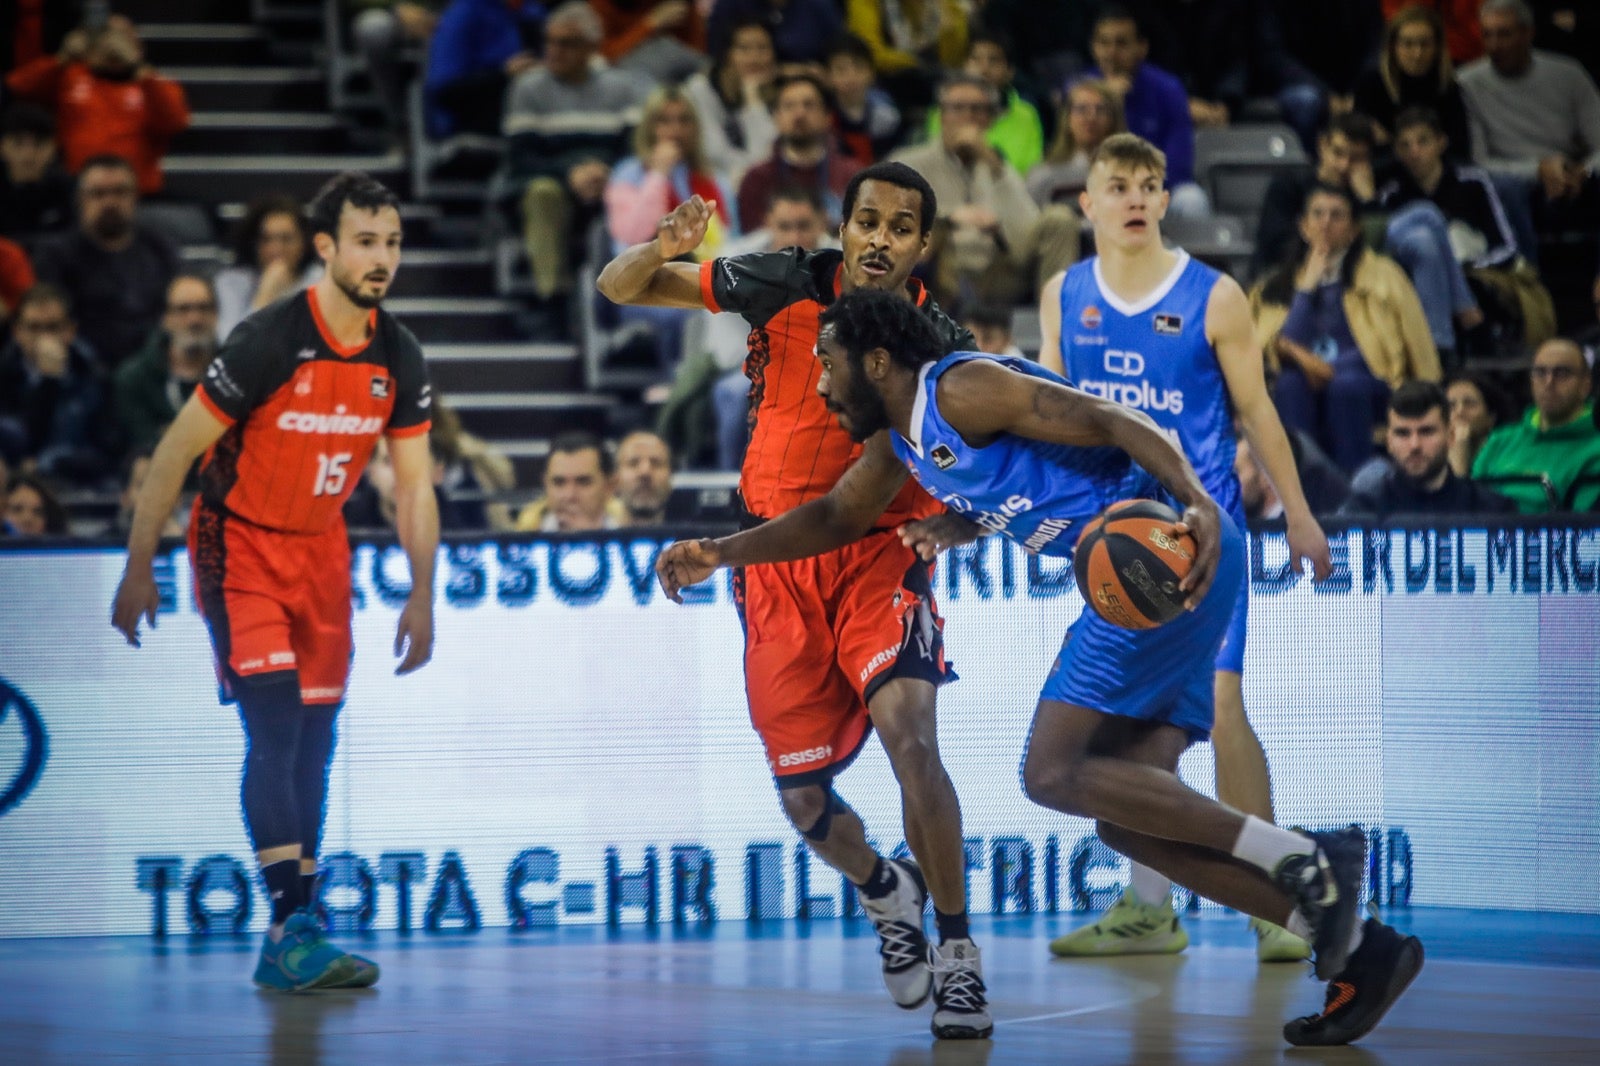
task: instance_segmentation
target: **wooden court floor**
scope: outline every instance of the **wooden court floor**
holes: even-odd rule
[[[710,932],[578,929],[515,935],[500,929],[447,937],[380,935],[361,944],[385,969],[374,990],[287,996],[259,992],[249,984],[255,941],[176,939],[160,944],[141,938],[0,941],[0,1064],[372,1064],[619,1064],[929,1066],[1148,1064],[1600,1064],[1600,918],[1416,909],[1393,919],[1423,936],[1430,955],[1422,976],[1377,1031],[1352,1049],[1290,1049],[1280,1038],[1282,1020],[1320,1007],[1320,988],[1301,965],[1258,967],[1243,920],[1222,913],[1189,920],[1195,943],[1180,957],[1068,962],[1050,959],[1044,944],[1075,921],[1063,916],[975,919],[998,1026],[990,1042],[937,1042],[928,1031],[929,1010],[902,1012],[889,1002],[879,983],[875,940],[864,926],[721,923]]]

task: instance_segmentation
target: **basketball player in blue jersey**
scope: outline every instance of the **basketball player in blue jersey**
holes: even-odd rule
[[[1181,584],[1187,610],[1160,628],[1119,629],[1088,608],[1071,628],[1039,699],[1022,768],[1025,792],[1041,806],[1095,820],[1101,840],[1211,899],[1288,928],[1314,943],[1318,976],[1331,982],[1324,1013],[1288,1022],[1284,1035],[1293,1044],[1345,1044],[1370,1031],[1423,964],[1420,943],[1358,913],[1366,843],[1360,827],[1308,834],[1280,828],[1189,789],[1176,775],[1178,760],[1190,743],[1207,738],[1212,724],[1213,664],[1246,573],[1241,530],[1213,500],[1181,450],[1145,414],[1072,388],[1058,375],[1022,360],[965,352],[943,355],[936,334],[908,303],[889,294],[864,290],[844,295],[821,315],[817,354],[822,371],[817,388],[844,429],[866,446],[861,457],[829,493],[751,530],[721,539],[679,542],[662,553],[656,570],[668,596],[707,578],[717,568],[793,559],[834,550],[868,532],[911,474],[936,499],[1031,552],[1070,558],[1081,526],[1113,502],[1132,497],[1163,498],[1183,511],[1171,533],[1192,532],[1197,544],[1194,566]],[[937,982],[945,961],[929,956]]]
[[[1095,154],[1080,204],[1094,227],[1097,255],[1048,281],[1041,295],[1042,362],[1087,392],[1145,412],[1186,452],[1206,489],[1241,529],[1245,526],[1239,481],[1234,471],[1235,415],[1255,454],[1261,457],[1284,505],[1290,554],[1297,568],[1308,559],[1318,580],[1331,570],[1327,540],[1306,503],[1287,439],[1264,382],[1262,354],[1254,336],[1246,298],[1235,280],[1162,243],[1159,226],[1167,206],[1164,155],[1150,143],[1129,133],[1109,137]],[[1242,680],[1249,584],[1244,582],[1216,662],[1214,756],[1217,794],[1224,803],[1269,822],[1275,821],[1265,753],[1244,712]],[[1057,956],[1087,956],[1181,952],[1189,941],[1170,902],[1170,881],[1135,862],[1129,888],[1105,914],[1050,944]],[[1255,920],[1261,961],[1296,961],[1310,956],[1310,946],[1275,925]]]

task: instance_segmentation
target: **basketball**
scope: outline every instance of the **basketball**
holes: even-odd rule
[[[1127,629],[1151,629],[1170,621],[1183,612],[1185,595],[1178,587],[1194,563],[1197,546],[1191,534],[1172,535],[1170,528],[1181,516],[1163,503],[1145,498],[1115,502],[1089,523],[1079,537],[1074,563],[1075,577],[1085,601],[1106,621]]]

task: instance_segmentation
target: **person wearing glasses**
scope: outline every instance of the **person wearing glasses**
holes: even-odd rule
[[[1543,475],[1551,488],[1532,481],[1497,484],[1496,490],[1513,499],[1522,513],[1534,514],[1557,510],[1587,511],[1600,504],[1600,429],[1594,421],[1592,397],[1594,351],[1564,337],[1547,341],[1536,351],[1529,374],[1533,404],[1520,422],[1502,427],[1491,434],[1473,464],[1472,475],[1475,479]]]
[[[165,308],[160,327],[152,332],[143,348],[119,367],[115,375],[113,397],[116,416],[125,440],[133,451],[150,451],[190,397],[217,353],[219,304],[212,282],[199,274],[180,274],[168,285]]]

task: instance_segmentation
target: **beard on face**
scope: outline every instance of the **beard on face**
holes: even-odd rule
[[[349,274],[336,269],[332,273],[332,278],[337,286],[354,305],[369,310],[376,308],[382,303],[383,293],[371,294],[361,291],[365,278],[352,280]]]
[[[837,414],[842,411],[847,417],[849,424],[847,432],[854,442],[863,443],[881,430],[888,428],[889,420],[883,399],[864,378],[864,373],[857,367],[857,371],[841,403],[828,403],[829,410]]]
[[[101,241],[111,242],[120,240],[128,235],[132,228],[132,216],[115,207],[104,207],[92,219],[89,226],[90,232]]]
[[[174,348],[183,356],[190,359],[210,358],[216,351],[215,333],[202,327],[196,327],[175,333],[172,339]]]

